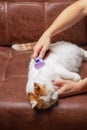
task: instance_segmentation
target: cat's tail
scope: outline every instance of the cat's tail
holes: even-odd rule
[[[83,49],[80,50],[82,51],[84,60],[87,60],[87,51]]]
[[[34,43],[29,43],[19,44],[15,44],[11,46],[12,48],[13,49],[17,51],[22,51],[33,50],[34,46],[35,46],[36,42],[32,42]]]

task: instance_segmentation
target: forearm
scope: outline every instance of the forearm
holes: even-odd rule
[[[82,1],[78,1],[76,2],[70,6],[65,9],[55,20],[52,24],[46,31],[51,37],[58,33],[59,33],[67,29],[76,23],[86,15],[86,13],[84,13],[85,7],[83,6],[85,5],[80,2]]]

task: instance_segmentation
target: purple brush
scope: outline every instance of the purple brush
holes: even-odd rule
[[[39,56],[35,61],[35,65],[34,65],[36,69],[38,69],[42,68],[45,64],[45,63]]]

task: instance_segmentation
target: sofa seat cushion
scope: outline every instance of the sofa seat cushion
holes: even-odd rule
[[[78,129],[82,128],[83,129],[87,128],[87,93],[80,95],[64,98],[60,98],[58,101],[58,103],[48,110],[41,110],[31,109],[31,107],[28,101],[27,100],[25,90],[26,83],[27,81],[28,69],[30,58],[32,54],[32,51],[18,52],[17,52],[13,50],[9,47],[0,47],[0,129],[7,129],[7,128],[15,130],[19,129],[44,130],[49,130],[47,129],[54,130],[52,129],[59,130],[57,129],[61,130],[64,129],[64,128],[73,130],[74,129]],[[81,74],[83,78],[87,76],[87,63],[85,62],[84,62],[80,70],[80,74]],[[87,49],[87,46],[84,46],[85,49]]]

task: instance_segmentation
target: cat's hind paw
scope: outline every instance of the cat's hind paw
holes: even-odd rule
[[[23,49],[22,50],[21,45],[17,44],[15,44],[11,46],[11,48],[17,51],[22,51]]]
[[[13,49],[17,51],[24,51],[28,50],[28,49],[25,44],[15,44],[11,46],[12,48]]]

